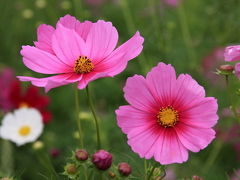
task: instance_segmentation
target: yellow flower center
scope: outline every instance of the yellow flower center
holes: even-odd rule
[[[85,56],[81,56],[75,61],[74,72],[76,72],[78,74],[87,73],[91,72],[93,70],[94,66],[90,59]]]
[[[19,108],[26,108],[30,106],[26,103],[26,102],[22,102],[19,104]]]
[[[178,111],[176,111],[172,106],[169,106],[161,108],[157,115],[157,121],[158,123],[166,128],[167,127],[171,127],[175,126],[175,125],[179,119],[179,115]]]
[[[22,126],[19,130],[19,135],[22,136],[26,136],[30,134],[31,130],[31,128],[30,127],[26,125],[27,126]]]

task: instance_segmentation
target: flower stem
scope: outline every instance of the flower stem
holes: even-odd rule
[[[178,8],[178,15],[182,32],[184,42],[187,49],[189,61],[190,68],[193,69],[195,68],[196,64],[197,61],[195,52],[193,46],[193,44],[189,28],[187,21],[185,12],[184,8],[183,3],[180,3],[180,6]]]
[[[6,140],[2,140],[1,144],[0,148],[1,146],[1,158],[0,171],[6,175],[8,175],[8,176],[12,175],[14,167],[14,160],[13,147],[10,141]]]
[[[136,30],[136,26],[134,22],[133,17],[131,13],[130,6],[129,8],[128,0],[121,0],[120,2],[120,6],[122,10],[125,22],[126,22],[126,24],[129,34],[133,34]],[[147,66],[149,65],[145,63],[146,61],[146,59],[143,51],[141,54],[141,56],[139,56],[139,61],[138,61],[141,68],[144,74],[145,73],[146,73],[148,69]]]
[[[147,161],[148,160],[144,159],[144,179],[146,180],[147,176]]]
[[[235,117],[239,122],[240,124],[240,118],[238,114],[237,109],[234,102],[234,97],[233,99],[232,94],[231,87],[229,81],[229,75],[226,75],[225,77],[226,83],[227,93],[229,97],[231,105],[230,104],[230,108]]]
[[[87,85],[86,89],[88,100],[88,102],[92,112],[94,118],[96,130],[97,136],[97,148],[100,149],[101,147],[101,141],[100,136],[99,125],[98,120],[95,109],[93,104],[92,97],[91,97],[89,88]]]
[[[76,84],[75,91],[75,97],[76,113],[76,121],[78,128],[79,137],[80,141],[80,148],[83,148],[84,146],[83,140],[82,129],[80,117],[79,115],[80,111],[79,108],[80,110],[79,105],[79,91],[77,87],[77,86]]]

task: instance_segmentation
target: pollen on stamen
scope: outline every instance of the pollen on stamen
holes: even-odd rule
[[[74,72],[78,74],[82,74],[91,72],[93,70],[94,66],[90,59],[85,56],[79,56],[79,58],[75,61]]]
[[[178,111],[177,111],[171,106],[166,106],[168,107],[164,107],[160,108],[160,110],[157,115],[157,122],[161,125],[166,128],[169,127],[174,127],[178,121],[179,119],[179,115]]]

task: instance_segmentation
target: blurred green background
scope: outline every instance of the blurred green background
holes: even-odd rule
[[[114,162],[127,161],[133,166],[133,175],[139,178],[142,176],[143,160],[131,151],[126,142],[126,137],[117,126],[114,111],[121,105],[127,104],[124,99],[122,89],[127,77],[137,74],[143,75],[160,61],[173,64],[178,73],[189,73],[206,89],[207,95],[218,98],[220,119],[216,129],[225,132],[238,121],[230,115],[226,116],[222,113],[224,108],[230,107],[230,101],[226,92],[224,77],[219,77],[213,73],[219,65],[224,63],[223,56],[215,57],[216,48],[225,48],[228,44],[240,44],[240,0],[184,0],[176,7],[168,6],[160,0],[103,0],[97,4],[82,0],[0,0],[0,35],[0,59],[1,67],[9,67],[15,70],[17,75],[32,75],[36,77],[42,76],[29,70],[23,64],[19,53],[22,45],[32,45],[36,38],[36,29],[39,24],[49,24],[55,26],[58,19],[66,14],[70,14],[77,17],[81,21],[86,20],[95,21],[102,19],[112,22],[119,32],[119,44],[127,40],[138,30],[145,39],[143,52],[139,57],[129,62],[127,69],[122,73],[113,78],[106,78],[97,80],[90,84],[100,121],[101,132],[103,141],[103,147],[114,154]],[[63,167],[73,151],[77,146],[77,140],[73,135],[77,129],[75,121],[74,91],[73,86],[69,85],[51,90],[48,94],[51,99],[50,109],[54,115],[51,123],[45,126],[44,134],[39,138],[45,143],[45,147],[48,152],[53,148],[59,149],[60,155],[56,158],[51,159],[58,172],[63,172]],[[182,164],[169,165],[177,175],[177,179],[188,178],[196,174],[208,180],[224,180],[229,178],[234,171],[240,167],[240,162],[237,157],[240,152],[235,150],[232,143],[222,141],[218,137],[213,143],[199,153],[191,153],[188,161]],[[40,174],[46,175],[48,173],[36,158],[36,154],[31,148],[31,144],[18,148],[14,146],[12,158],[14,162],[12,169],[13,175],[23,180],[38,180],[45,179]],[[90,153],[94,153],[96,143],[94,126],[86,99],[86,93],[84,89],[80,93],[80,102],[81,114],[84,130],[84,139],[86,148]],[[234,76],[229,78],[234,93],[238,87],[238,82]],[[236,102],[240,99],[234,95]],[[23,83],[25,87],[28,83]]]

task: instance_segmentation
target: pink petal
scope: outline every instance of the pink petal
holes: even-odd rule
[[[64,17],[60,18],[60,19],[57,24],[57,26],[60,24],[62,24],[64,27],[75,30],[81,38],[85,41],[86,41],[88,35],[91,28],[93,24],[93,23],[89,21],[85,21],[81,23],[74,17],[70,15],[65,15]]]
[[[217,122],[218,118],[217,112],[218,108],[217,100],[216,99],[211,97],[207,97],[207,98],[202,99],[202,101],[194,106],[182,112],[181,113],[181,119],[180,121],[188,125],[196,127],[205,128],[210,128],[214,126]]]
[[[209,128],[200,128],[192,127],[188,125],[182,123],[178,123],[174,128],[182,144],[188,149],[194,152],[197,152],[206,147],[215,137],[215,132],[213,129]]]
[[[65,74],[62,74],[49,77],[45,78],[37,78],[21,76],[17,76],[17,79],[18,77],[20,81],[31,81],[32,84],[38,87],[44,87],[46,92],[47,92],[51,89],[57,87],[62,86],[67,84],[76,82],[81,80],[82,76],[83,75],[78,75],[74,73],[69,73]]]
[[[181,74],[178,78],[172,95],[172,99],[174,99],[173,103],[172,103],[175,109],[176,109],[179,111],[183,111],[190,108],[195,105],[200,103],[203,99],[205,96],[205,92],[204,88],[197,83],[190,75],[186,74]]]
[[[83,89],[87,86],[89,82],[93,81],[99,78],[106,77],[108,77],[108,75],[104,73],[93,72],[89,72],[91,73],[83,74],[83,76],[79,83],[78,82],[78,87],[79,89]]]
[[[159,131],[161,131],[161,129],[159,125],[157,124],[154,125],[137,127],[133,129],[128,134],[128,143],[131,147],[133,151],[139,154],[141,158],[145,157],[145,156],[155,143],[159,136]]]
[[[230,46],[225,49],[224,58],[225,56],[225,61],[239,61],[240,59],[240,45],[235,45],[237,46]]]
[[[54,54],[53,50],[52,49],[52,36],[55,30],[52,26],[44,24],[43,24],[39,26],[37,30],[37,37],[38,41],[33,43],[35,44],[35,46],[40,49],[48,52],[52,54]]]
[[[73,71],[72,67],[70,67],[65,64],[61,61],[55,56],[47,52],[31,46],[23,46],[21,52],[20,52],[23,57],[23,62],[27,67],[36,72],[46,74],[54,74],[61,73],[72,72]]]
[[[58,58],[70,66],[73,67],[76,59],[80,56],[88,56],[88,49],[86,49],[85,44],[85,43],[83,40],[74,30],[66,28],[60,24],[59,24],[53,36],[52,43],[53,49]]]
[[[126,68],[128,61],[134,58],[140,54],[143,48],[142,43],[143,45],[144,40],[140,35],[139,31],[138,33],[137,31],[136,34],[130,39],[115,50],[104,60],[100,62],[97,64],[95,69],[99,71],[103,71],[107,73],[111,76],[114,76],[118,74],[124,70]]]
[[[160,63],[155,67],[148,73],[146,78],[147,80],[147,82],[150,88],[156,95],[155,97],[158,101],[159,106],[162,107],[169,105],[171,105],[173,100],[174,100],[172,97],[173,94],[171,93],[174,91],[176,82],[176,74],[174,69],[171,65],[167,65],[163,63]]]
[[[111,22],[106,22],[102,20],[100,20],[93,24],[87,37],[86,43],[87,47],[90,51],[89,57],[93,62],[95,64],[107,57],[113,51],[116,46],[118,39],[118,33],[115,27],[113,27]]]
[[[134,75],[133,77],[128,78],[125,86],[123,89],[125,98],[131,105],[137,109],[147,112],[152,112],[157,114],[158,109],[159,111],[159,106],[157,102],[155,100],[143,76],[138,75]]]
[[[131,106],[127,105],[128,106],[120,106],[118,110],[115,111],[117,116],[117,122],[118,126],[122,129],[123,132],[127,134],[128,133],[133,129],[142,126],[150,126],[156,123],[156,115],[154,114],[144,112],[135,108]]]
[[[155,160],[159,162],[163,165],[175,163],[182,163],[188,160],[188,152],[187,150],[179,140],[177,135],[172,128],[168,128],[170,129],[165,129],[164,133],[157,139],[157,143],[154,145],[156,150],[154,154],[154,156]]]

